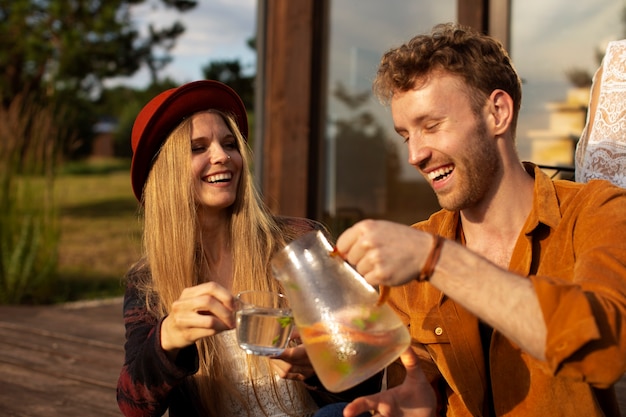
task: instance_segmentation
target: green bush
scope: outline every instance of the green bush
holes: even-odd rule
[[[58,256],[57,251],[59,236],[58,214],[54,200],[54,182],[58,156],[58,145],[55,141],[55,112],[49,107],[39,105],[24,97],[19,97],[7,108],[0,107],[0,203],[2,210],[0,217],[0,303],[8,304],[45,302],[55,282]]]

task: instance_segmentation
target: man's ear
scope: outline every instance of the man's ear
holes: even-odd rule
[[[514,108],[512,99],[509,94],[502,90],[496,88],[489,97],[489,114],[492,118],[493,125],[492,126],[494,135],[502,135],[509,129],[512,122]]]

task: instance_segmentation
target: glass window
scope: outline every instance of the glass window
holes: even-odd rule
[[[576,143],[586,121],[586,110],[588,103],[591,78],[600,64],[600,60],[609,41],[622,38],[624,31],[622,19],[624,12],[624,0],[554,0],[547,2],[543,0],[520,0],[512,2],[511,19],[511,56],[523,81],[523,96],[518,129],[518,150],[522,159],[546,165],[573,166],[573,157]]]
[[[456,20],[456,0],[394,0],[393,4],[376,0],[339,0],[331,2],[330,24],[327,131],[327,165],[325,207],[325,223],[337,234],[358,220],[365,218],[382,218],[410,224],[425,218],[439,208],[433,192],[417,171],[407,163],[408,155],[402,140],[394,131],[388,107],[381,105],[372,95],[371,86],[380,58],[384,52],[407,41],[416,34],[428,31],[437,23]]]

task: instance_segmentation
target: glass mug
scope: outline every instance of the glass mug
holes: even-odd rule
[[[273,257],[271,263],[274,276],[281,281],[292,308],[294,319],[304,346],[318,377],[326,389],[332,392],[339,392],[350,388],[376,374],[398,358],[410,346],[410,336],[406,327],[392,309],[386,304],[377,306],[378,293],[357,271],[339,256],[334,255],[333,248],[322,232],[308,232],[290,243]]]
[[[280,355],[288,345],[294,325],[294,321],[287,300],[283,294],[267,291],[245,291],[239,293],[236,298],[237,307],[235,312],[237,341],[240,347],[250,354],[265,356],[273,356]]]

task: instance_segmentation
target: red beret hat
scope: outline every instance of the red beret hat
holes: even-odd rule
[[[133,126],[131,143],[133,153],[131,167],[131,180],[133,191],[137,199],[141,200],[143,189],[155,156],[170,133],[187,117],[199,111],[214,109],[233,115],[244,138],[248,137],[248,124],[246,110],[241,99],[236,92],[226,85],[220,82],[211,80],[201,80],[188,83],[176,88],[170,89],[161,93],[148,102],[139,113]]]

